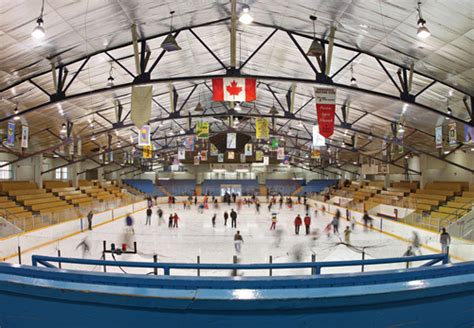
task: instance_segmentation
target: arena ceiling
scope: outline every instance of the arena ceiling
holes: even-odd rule
[[[136,133],[129,115],[131,85],[152,83],[154,97],[151,123],[154,133],[153,138],[160,152],[174,152],[180,135],[190,134],[197,119],[210,120],[212,134],[234,129],[253,134],[252,120],[258,116],[274,117],[273,134],[283,139],[291,153],[305,163],[310,144],[312,124],[316,122],[314,86],[330,84],[337,87],[337,111],[336,132],[327,143],[347,161],[338,165],[357,162],[360,151],[383,160],[374,150],[380,149],[384,137],[390,142],[399,123],[404,126],[404,153],[387,161],[400,166],[409,154],[424,154],[444,160],[468,170],[472,170],[450,160],[451,149],[441,153],[434,145],[434,127],[453,121],[458,123],[458,135],[463,136],[464,124],[473,124],[472,107],[474,74],[473,61],[473,1],[422,1],[422,14],[431,33],[428,39],[417,38],[417,1],[351,1],[347,0],[247,1],[237,3],[237,15],[245,5],[250,6],[254,22],[248,25],[237,23],[237,68],[242,76],[257,77],[257,102],[242,104],[242,110],[236,113],[229,104],[212,102],[211,78],[227,75],[231,64],[231,5],[229,1],[199,1],[46,0],[43,17],[46,34],[40,41],[32,38],[31,33],[41,9],[41,0],[1,1],[0,8],[0,126],[5,132],[7,122],[14,118],[16,108],[21,123],[29,125],[31,150],[23,151],[2,145],[2,151],[14,153],[19,160],[44,149],[49,153],[55,152],[58,144],[69,142],[59,131],[66,121],[74,123],[71,136],[83,139],[85,157],[70,159],[71,163],[98,155],[97,149],[107,144],[107,135],[112,134],[114,149],[124,149],[137,143]],[[148,66],[149,79],[136,73],[131,28],[135,23],[138,31],[138,47],[149,50]],[[314,38],[310,14],[316,16],[316,37],[324,43],[326,52],[323,61],[329,67],[324,75],[315,58],[304,55]],[[182,50],[169,52],[162,51],[161,43],[170,31],[170,11],[174,11],[171,31]],[[331,27],[335,27],[334,46],[330,65],[328,52]],[[59,93],[53,79],[52,64],[57,78],[68,74]],[[405,82],[413,65],[411,89],[406,90]],[[123,109],[120,125],[116,124],[118,102]],[[174,113],[169,90],[178,95]],[[292,107],[285,98],[292,89],[295,95]],[[359,139],[357,148],[352,147],[351,139],[356,133]],[[228,122],[230,116],[240,118],[238,124]],[[203,112],[194,110],[199,102],[204,108]],[[107,85],[110,74],[114,78],[112,87]],[[269,113],[273,105],[279,113]]]

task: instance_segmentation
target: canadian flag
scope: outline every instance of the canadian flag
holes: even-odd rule
[[[213,88],[213,101],[219,102],[223,101],[227,101],[250,102],[256,100],[256,79],[240,78],[224,77],[226,78],[217,78],[212,80]]]

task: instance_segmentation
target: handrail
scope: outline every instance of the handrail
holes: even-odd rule
[[[60,263],[81,264],[86,265],[122,267],[164,269],[164,275],[170,275],[171,269],[204,270],[253,270],[286,269],[294,269],[311,268],[314,274],[321,274],[321,268],[328,267],[361,266],[413,262],[430,260],[424,266],[430,266],[439,262],[446,264],[450,261],[448,254],[430,254],[430,255],[390,258],[360,260],[342,261],[314,262],[282,263],[235,264],[222,264],[214,263],[210,264],[178,263],[152,262],[111,261],[107,260],[84,259],[78,258],[56,257],[36,255],[32,255],[32,265],[37,266],[40,264],[49,268],[56,268],[50,262]]]

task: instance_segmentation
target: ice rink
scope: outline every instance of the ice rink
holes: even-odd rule
[[[89,230],[22,254],[23,264],[30,264],[32,254],[57,256],[59,249],[63,257],[81,257],[99,260],[102,256],[103,240],[110,248],[110,243],[115,243],[119,248],[124,242],[130,246],[137,241],[138,254],[129,254],[115,255],[116,260],[139,261],[151,262],[156,253],[159,262],[196,263],[198,255],[202,263],[232,263],[234,255],[238,255],[239,263],[268,263],[270,255],[275,263],[310,261],[313,253],[316,257],[316,261],[361,260],[363,247],[366,259],[402,256],[409,245],[409,241],[372,230],[366,230],[361,224],[357,224],[350,237],[351,247],[344,244],[343,230],[350,225],[343,212],[338,235],[327,235],[324,231],[326,226],[331,222],[333,215],[319,212],[316,217],[312,207],[311,212],[311,234],[306,236],[303,225],[298,236],[294,231],[294,218],[298,213],[303,217],[305,213],[303,205],[296,205],[291,209],[284,205],[280,210],[278,203],[271,211],[277,213],[278,221],[276,230],[270,230],[271,216],[266,204],[262,204],[259,214],[254,205],[242,205],[237,217],[237,229],[230,227],[231,220],[224,226],[223,212],[232,208],[237,209],[236,204],[219,204],[219,208],[210,207],[200,214],[194,205],[189,209],[184,209],[180,203],[171,208],[166,204],[160,206],[164,212],[164,221],[160,223],[156,212],[158,207],[153,207],[152,225],[145,225],[146,217],[145,210],[133,213],[135,234],[127,233],[124,217]],[[244,240],[241,253],[237,254],[234,248],[233,236],[238,229]],[[360,267],[323,268],[322,273],[351,272],[360,271]],[[298,274],[310,274],[310,269],[274,270],[273,275]],[[179,215],[179,228],[168,228],[168,217],[171,212]],[[365,271],[399,268],[404,268],[405,264],[387,265],[366,267]],[[173,270],[172,275],[196,275],[194,270]],[[241,275],[264,275],[269,273],[245,270]],[[148,273],[150,269],[132,269],[126,268],[126,272],[141,273]],[[227,275],[224,271],[214,272],[202,271],[200,275]],[[90,246],[90,251],[84,253],[82,247],[78,245],[85,240]],[[83,266],[79,269],[101,271],[102,267],[92,267]],[[212,226],[211,218],[215,212],[217,214],[216,227]],[[107,272],[121,272],[121,268],[107,268]],[[426,255],[433,251],[422,247],[421,252]],[[80,268],[76,265],[67,264],[62,268]],[[410,239],[411,233],[407,228],[406,239]],[[113,260],[111,254],[106,254],[106,259]],[[18,262],[17,258],[12,258],[9,262]]]

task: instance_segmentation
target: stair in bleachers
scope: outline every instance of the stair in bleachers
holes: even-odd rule
[[[164,188],[160,190],[167,195],[181,196],[192,195],[196,194],[195,193],[196,185],[196,181],[193,179],[173,179],[169,180],[159,180],[159,184]]]

